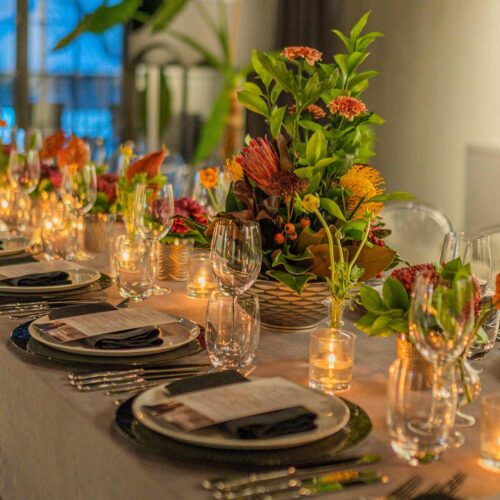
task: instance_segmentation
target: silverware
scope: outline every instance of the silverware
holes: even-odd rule
[[[423,493],[425,494],[443,494],[445,493],[451,495],[455,493],[463,484],[467,476],[463,472],[459,472],[454,474],[450,479],[443,484],[436,483]]]
[[[43,301],[24,303],[19,303],[21,302],[0,305],[0,315],[5,315],[20,312],[35,312],[39,310],[48,309],[55,307],[60,307],[68,305],[91,303],[99,303],[101,300],[86,298],[75,299],[77,298],[69,300]]]
[[[410,478],[398,487],[389,493],[385,496],[381,497],[376,497],[376,500],[408,500],[414,495],[416,490],[420,485],[423,481],[423,477],[416,475]]]
[[[259,483],[281,479],[288,477],[294,477],[304,479],[318,474],[322,474],[339,470],[349,467],[367,465],[380,461],[380,456],[376,455],[363,455],[361,456],[354,456],[334,461],[329,464],[304,468],[289,467],[285,469],[281,469],[258,473],[254,473],[232,479],[222,478],[216,478],[202,482],[202,487],[209,490],[231,491]]]

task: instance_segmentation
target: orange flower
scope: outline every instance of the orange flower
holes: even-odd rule
[[[315,62],[321,61],[322,56],[322,52],[320,52],[316,49],[308,47],[300,46],[293,46],[284,48],[281,53],[282,56],[292,60],[298,59],[300,58],[305,60],[310,66],[314,66]]]
[[[218,181],[218,167],[210,167],[200,171],[200,181],[203,186],[208,189],[212,188],[216,186]]]
[[[361,101],[355,98],[346,96],[339,96],[331,101],[328,105],[329,110],[333,114],[337,113],[351,121],[357,116],[362,113],[366,112],[367,109],[365,104]]]
[[[225,178],[228,183],[232,182],[236,182],[243,179],[243,169],[241,165],[233,155],[233,158],[226,160],[224,170],[224,174]]]
[[[147,173],[147,179],[150,180],[159,174],[161,166],[166,156],[166,149],[159,150],[161,151],[151,153],[145,156],[128,166],[126,173],[127,180],[129,184],[132,182],[136,174]]]
[[[306,109],[312,116],[315,119],[320,119],[326,116],[326,113],[321,107],[314,104],[312,104],[308,106],[307,105]]]
[[[7,125],[6,121],[5,121],[1,119],[0,120],[0,127],[5,127]]]
[[[57,152],[57,162],[59,167],[61,168],[67,165],[76,164],[80,168],[88,164],[90,157],[90,151],[88,145],[81,139],[72,134],[68,145],[63,149]]]
[[[496,308],[500,310],[500,273],[498,273],[496,277],[496,287],[495,294],[493,298],[493,304],[494,304]]]
[[[40,156],[42,160],[47,160],[56,157],[59,151],[63,149],[66,139],[64,132],[60,130],[47,137],[44,141],[42,149],[40,152]]]

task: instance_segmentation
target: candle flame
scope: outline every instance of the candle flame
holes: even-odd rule
[[[201,288],[205,288],[206,284],[206,278],[203,276],[199,276],[197,279],[198,283]]]
[[[328,362],[328,363],[333,365],[335,363],[336,359],[336,358],[335,354],[331,353],[332,354],[329,354],[327,358]]]

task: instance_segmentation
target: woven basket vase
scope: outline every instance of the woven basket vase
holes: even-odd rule
[[[158,269],[157,276],[159,280],[184,281],[187,279],[187,264],[193,245],[192,241],[185,239],[176,241],[179,244],[170,243],[168,244],[158,243],[157,249],[158,259]]]
[[[270,329],[284,332],[301,331],[308,331],[313,329],[327,317],[327,307],[323,304],[323,300],[329,297],[329,291],[326,283],[309,283],[305,285],[300,295],[277,281],[258,279],[247,293],[258,296],[260,307],[260,317],[261,325]]]

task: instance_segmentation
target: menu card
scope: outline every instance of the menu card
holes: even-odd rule
[[[78,316],[67,317],[36,325],[38,329],[47,335],[63,343],[104,334],[151,326],[174,323],[178,321],[171,316],[163,312],[145,308],[138,309],[122,309]]]
[[[318,414],[329,405],[328,398],[309,389],[281,378],[270,378],[241,383],[236,383],[175,396],[163,403],[142,407],[162,419],[179,427],[185,431],[189,431],[241,418],[298,406],[302,406]]]
[[[54,260],[56,261],[40,262],[28,262],[26,263],[1,266],[0,271],[0,280],[15,278],[32,274],[59,271],[65,271],[77,269],[81,269],[81,267],[73,263],[61,260]]]

